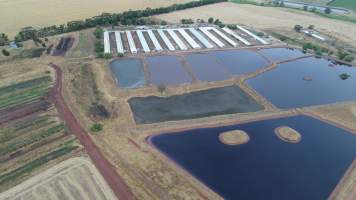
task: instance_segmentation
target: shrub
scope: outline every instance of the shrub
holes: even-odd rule
[[[10,56],[10,52],[5,49],[2,49],[2,54],[5,56]]]
[[[102,130],[103,130],[103,124],[99,123],[96,123],[92,125],[90,129],[91,132],[98,132]]]
[[[343,59],[347,62],[352,62],[355,58],[352,56],[350,55],[348,55]]]
[[[348,53],[341,50],[339,50],[337,54],[337,55],[340,60],[344,60],[349,54]]]
[[[118,53],[117,56],[120,57],[124,57],[124,54],[122,53]]]
[[[263,32],[259,32],[258,31],[257,36],[262,37],[264,36],[264,33]]]
[[[162,22],[161,20],[161,25],[167,25],[167,22],[163,20]]]
[[[101,39],[103,36],[103,29],[99,27],[97,27],[94,31],[93,33],[97,39]]]
[[[300,25],[295,25],[294,28],[295,31],[300,32],[303,27]]]
[[[350,75],[346,73],[343,73],[338,76],[343,80],[345,80],[349,78],[350,76]]]
[[[110,53],[104,53],[103,57],[106,59],[111,59],[112,58],[112,54]]]
[[[316,27],[314,25],[310,25],[309,24],[308,29],[314,29]]]
[[[303,9],[306,11],[308,11],[308,9],[309,9],[307,5],[304,5]]]
[[[208,20],[208,23],[212,24],[214,22],[214,18],[210,17]]]
[[[326,14],[330,14],[331,12],[331,10],[328,6],[327,9],[326,7],[324,11],[325,13]]]

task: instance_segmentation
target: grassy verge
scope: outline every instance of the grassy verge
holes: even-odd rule
[[[52,160],[56,159],[69,153],[79,147],[75,146],[70,143],[66,144],[62,147],[61,148],[47,154],[16,169],[0,176],[0,184],[3,184],[9,181],[13,181],[15,179],[30,173],[36,169]]]

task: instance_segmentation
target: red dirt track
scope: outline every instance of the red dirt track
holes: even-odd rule
[[[103,155],[98,148],[91,139],[87,132],[85,130],[78,122],[66,104],[62,95],[62,73],[61,68],[51,62],[49,65],[55,70],[56,77],[56,81],[51,95],[53,101],[60,115],[65,122],[68,127],[74,135],[78,138],[95,165],[115,194],[118,199],[127,200],[131,200],[135,199],[134,195],[126,184],[123,180],[117,173],[114,167]]]

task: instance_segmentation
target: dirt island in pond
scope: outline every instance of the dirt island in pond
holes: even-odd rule
[[[249,141],[249,137],[247,133],[241,130],[232,130],[234,131],[229,131],[219,134],[219,139],[223,144],[230,145],[239,145],[247,143]]]
[[[275,129],[275,133],[277,136],[277,137],[286,142],[292,143],[296,143],[300,142],[301,138],[301,135],[295,130],[287,126],[282,126]]]

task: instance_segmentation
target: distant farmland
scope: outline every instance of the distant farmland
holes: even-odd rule
[[[330,6],[341,7],[349,9],[356,11],[356,1],[354,0],[336,0],[334,1],[329,4]]]
[[[328,4],[331,0],[288,0],[294,2],[308,3],[315,4],[324,5]]]
[[[22,28],[28,26],[41,27],[39,26],[57,25],[65,23],[69,21],[83,19],[89,17],[98,15],[104,12],[108,12],[112,13],[125,11],[131,9],[135,10],[138,9],[144,9],[148,7],[152,8],[166,6],[176,3],[182,3],[191,1],[189,0],[124,0],[120,1],[112,0],[48,0],[44,1],[34,0],[0,0],[0,6],[1,32],[3,32],[13,36]]]

